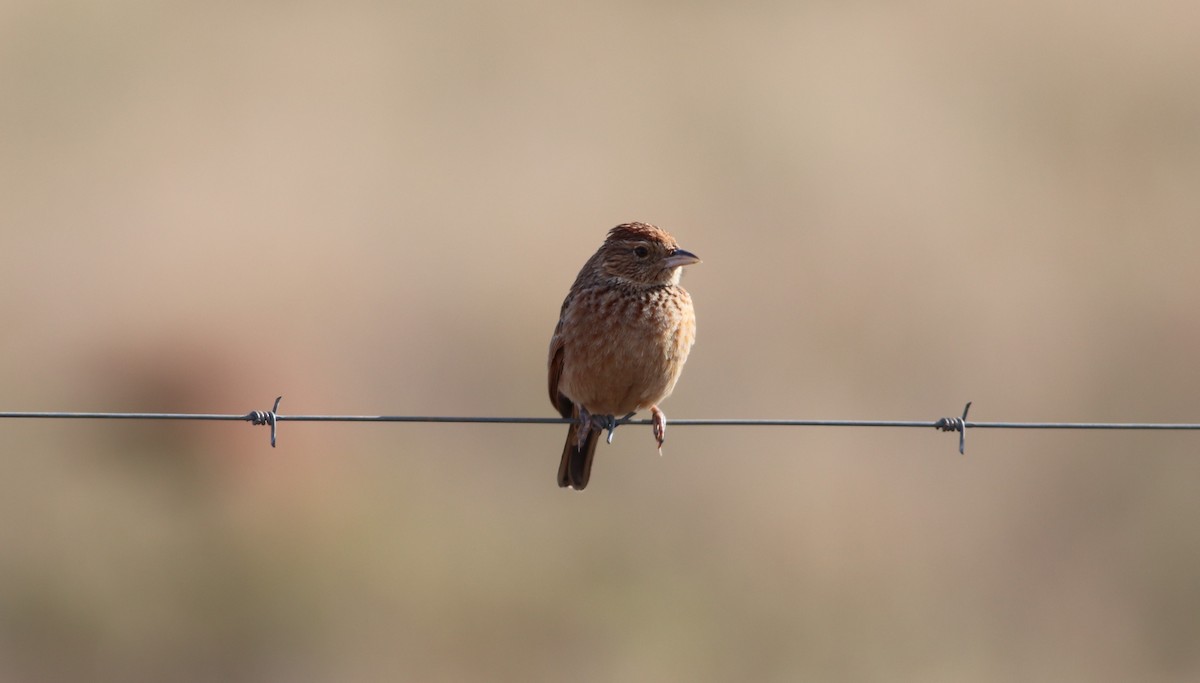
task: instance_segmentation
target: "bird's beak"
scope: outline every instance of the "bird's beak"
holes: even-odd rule
[[[673,268],[700,263],[702,260],[692,253],[682,249],[677,248],[670,253],[665,262],[667,268]]]

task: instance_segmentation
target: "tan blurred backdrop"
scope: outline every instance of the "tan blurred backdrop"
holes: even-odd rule
[[[0,7],[0,409],[248,412],[283,394],[282,412],[549,416],[544,354],[563,294],[608,227],[632,219],[659,223],[705,260],[684,277],[699,311],[699,340],[667,413],[671,417],[935,419],[974,399],[976,420],[1199,421],[1200,59],[1195,2],[534,3],[38,2],[11,0]],[[961,458],[953,435],[907,430],[673,428],[660,459],[645,427],[625,427],[601,452],[587,493],[560,492],[553,481],[565,428],[538,426],[283,424],[275,451],[263,429],[232,423],[0,422],[0,681],[411,681],[1196,680],[1200,671],[1200,434],[974,431]]]

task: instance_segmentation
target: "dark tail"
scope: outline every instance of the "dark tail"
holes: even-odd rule
[[[576,490],[582,490],[587,486],[597,444],[602,431],[592,426],[588,433],[583,448],[578,447],[578,424],[573,422],[570,426],[563,452],[558,473],[558,483],[560,487],[570,487]]]

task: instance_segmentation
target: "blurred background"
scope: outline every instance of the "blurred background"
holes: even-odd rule
[[[667,416],[935,420],[974,400],[974,420],[1199,421],[1200,63],[1195,2],[614,2],[41,2],[9,0],[0,9],[0,409],[247,413],[283,394],[282,413],[553,416],[545,391],[546,349],[563,295],[611,225],[636,219],[660,224],[705,260],[684,276],[697,306],[699,337]],[[1200,670],[1200,437],[1191,433],[974,431],[960,457],[955,436],[917,430],[675,427],[659,459],[647,427],[625,427],[601,450],[586,493],[558,490],[554,479],[566,428],[547,426],[282,423],[274,451],[265,430],[236,423],[0,422],[0,681],[375,681],[1197,680]]]

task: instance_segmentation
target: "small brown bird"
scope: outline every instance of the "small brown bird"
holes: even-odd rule
[[[575,420],[570,426],[558,473],[558,486],[585,489],[601,430],[608,429],[610,436],[619,421],[649,407],[653,418],[653,432],[661,453],[667,420],[657,404],[671,394],[695,339],[695,318],[690,295],[679,284],[682,266],[701,262],[697,256],[680,248],[670,234],[654,225],[634,222],[615,226],[599,249],[584,265],[563,303],[549,349],[549,397],[561,416]]]

